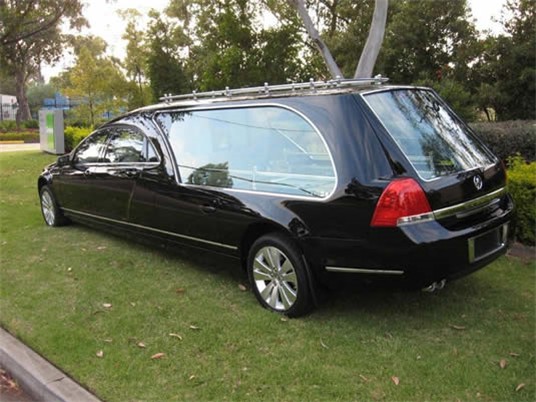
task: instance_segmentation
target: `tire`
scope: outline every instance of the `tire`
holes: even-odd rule
[[[292,317],[299,317],[309,312],[313,306],[311,283],[308,278],[309,272],[302,254],[292,239],[279,233],[273,233],[261,237],[255,241],[249,252],[247,266],[249,279],[254,293],[260,304],[269,310]]]
[[[62,212],[59,208],[52,192],[49,187],[45,185],[41,188],[40,193],[40,201],[42,214],[46,224],[53,227],[65,225],[69,221],[64,216]]]

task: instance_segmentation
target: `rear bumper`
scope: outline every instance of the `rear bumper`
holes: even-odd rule
[[[443,279],[451,280],[464,276],[484,267],[502,255],[506,253],[512,236],[512,227],[510,223],[513,210],[513,204],[509,198],[508,206],[491,219],[459,230],[449,230],[436,220],[393,228],[370,228],[367,236],[360,239],[309,238],[301,241],[304,253],[316,270],[319,281],[330,282],[334,279],[356,277],[367,280],[384,279],[399,281],[413,287],[421,287]]]

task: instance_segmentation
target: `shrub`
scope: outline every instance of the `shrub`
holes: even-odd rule
[[[3,120],[5,121],[0,121],[0,132],[8,132],[15,131],[17,127],[16,126],[16,121],[12,120]]]
[[[93,127],[80,127],[68,126],[64,128],[65,142],[65,148],[66,152],[70,152],[73,149],[86,137],[93,131]]]
[[[508,171],[508,189],[513,198],[516,205],[516,237],[520,242],[531,245],[535,245],[536,215],[536,162],[527,164],[520,155],[508,159],[509,170]]]
[[[501,160],[506,161],[510,156],[518,154],[528,162],[536,161],[536,121],[529,121],[518,120],[514,121],[473,123],[469,125],[476,133],[490,148]]]
[[[39,127],[39,122],[38,120],[32,119],[33,120],[29,120],[21,122],[21,126],[22,128],[31,129],[38,129]]]
[[[39,138],[39,132],[35,131],[21,131],[19,132],[16,131],[12,132],[0,133],[0,141],[23,141],[26,143],[38,143],[40,139]]]

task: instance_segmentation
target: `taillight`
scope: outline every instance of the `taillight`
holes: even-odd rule
[[[371,221],[371,226],[376,227],[395,227],[399,225],[433,219],[433,214],[425,193],[419,184],[413,179],[409,178],[393,180],[381,194]]]

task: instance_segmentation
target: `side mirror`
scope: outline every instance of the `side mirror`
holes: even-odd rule
[[[66,166],[70,164],[70,154],[66,154],[59,157],[58,156],[57,162],[57,166],[59,167]]]

